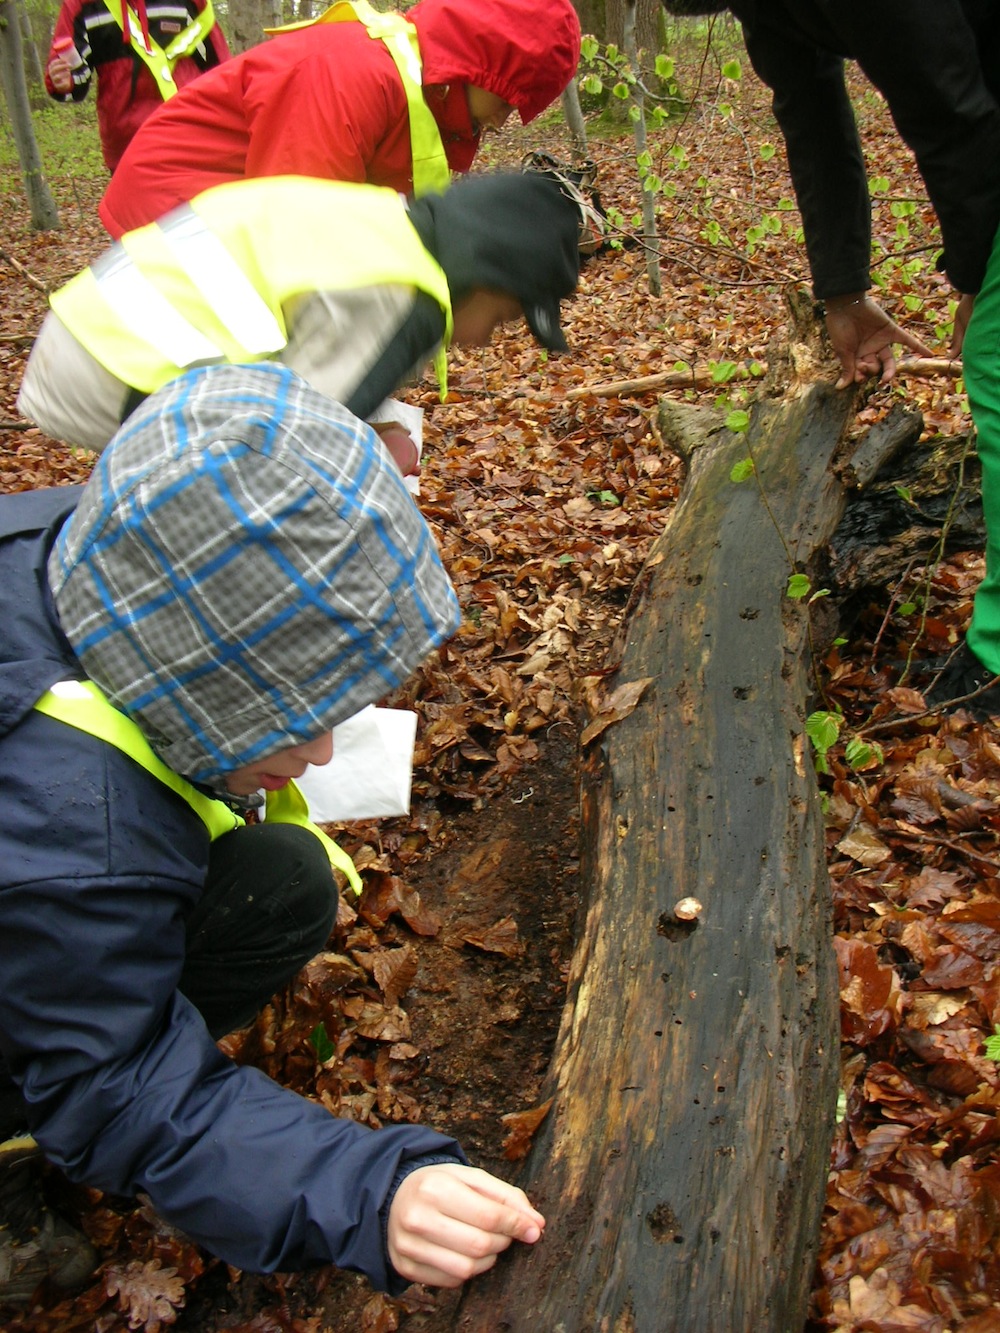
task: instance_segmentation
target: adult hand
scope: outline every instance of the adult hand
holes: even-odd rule
[[[498,1255],[515,1239],[531,1244],[541,1238],[546,1219],[531,1206],[524,1192],[482,1170],[457,1164],[440,1164],[420,1168],[407,1175],[397,1190],[390,1209],[387,1231],[389,1258],[397,1274],[410,1281],[451,1288],[493,1267]]]
[[[834,297],[826,301],[826,324],[831,343],[841,365],[841,373],[836,386],[840,389],[879,373],[881,384],[890,381],[896,370],[896,361],[892,346],[901,344],[924,356],[931,356],[931,351],[918,338],[894,322],[881,308],[875,300],[863,293]]]
[[[958,359],[961,355],[965,335],[974,306],[975,296],[970,294],[962,294],[960,298],[954,315],[952,339],[949,348],[949,354],[952,359]]]
[[[60,93],[67,93],[71,91],[73,86],[72,68],[63,55],[56,55],[48,62],[47,71],[54,89]]]

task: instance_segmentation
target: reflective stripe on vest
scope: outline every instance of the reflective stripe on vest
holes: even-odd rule
[[[401,13],[376,11],[367,0],[339,0],[316,18],[265,30],[268,34],[292,31],[326,22],[360,21],[371,38],[384,43],[396,66],[407,100],[413,173],[413,193],[418,196],[430,192],[443,192],[451,182],[451,173],[437,124],[423,97],[422,88],[422,67],[417,30]]]
[[[244,825],[245,821],[224,802],[207,796],[171,769],[153,751],[137,724],[115,708],[92,681],[67,680],[56,684],[34,704],[35,710],[104,741],[121,751],[182,798],[202,821],[212,841]],[[343,873],[356,895],[361,893],[363,884],[351,859],[338,845],[309,820],[307,803],[296,785],[290,782],[284,790],[266,793],[266,816],[271,822],[296,824],[308,829],[323,843],[332,865]]]
[[[447,278],[408,220],[404,201],[390,189],[298,177],[243,179],[210,189],[162,220],[128,233],[94,264],[51,295],[50,306],[72,335],[115,377],[142,393],[150,394],[195,364],[252,362],[279,352],[288,342],[283,310],[288,301],[307,292],[343,292],[387,284],[424,291],[434,299],[445,317],[445,347],[451,339],[452,315]]]
[[[178,90],[173,74],[173,69],[178,60],[187,56],[211,31],[216,23],[211,0],[207,0],[203,10],[163,49],[150,38],[144,12],[140,15],[124,0],[105,0],[108,11],[121,30],[125,41],[145,64],[155,82],[162,99],[167,102]]]
[[[225,360],[255,360],[281,350],[287,342],[286,330],[225,246],[189,206],[181,206],[159,224],[159,230],[177,266],[199,292],[229,335],[225,345],[214,342],[178,312],[134,263],[125,248],[116,247],[95,263],[94,268],[106,300],[124,325],[137,336],[152,344],[165,360],[181,368]]]

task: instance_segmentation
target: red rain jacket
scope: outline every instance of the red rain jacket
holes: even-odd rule
[[[113,237],[147,223],[209,187],[247,176],[297,174],[386,186],[405,193],[412,191],[412,158],[405,92],[391,56],[382,41],[370,38],[361,23],[333,23],[277,35],[199,79],[158,110],[132,142],[100,206],[100,217]],[[569,0],[421,0],[406,14],[418,30],[426,99],[438,124],[449,163],[455,171],[468,171],[479,145],[465,99],[465,84],[480,86],[513,105],[526,124],[559,96],[576,70],[580,46],[579,20]]]

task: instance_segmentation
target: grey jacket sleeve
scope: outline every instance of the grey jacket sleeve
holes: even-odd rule
[[[317,292],[299,298],[285,308],[290,337],[280,359],[318,390],[342,404],[363,420],[407,379],[422,369],[442,339],[445,318],[432,299],[407,287],[387,285],[340,292]]]

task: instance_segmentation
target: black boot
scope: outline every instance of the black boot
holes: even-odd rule
[[[27,1306],[41,1283],[47,1280],[54,1286],[68,1291],[82,1284],[97,1266],[97,1254],[83,1235],[46,1207],[41,1190],[42,1154],[32,1138],[26,1135],[0,1142],[0,1308]]]
[[[979,722],[1000,716],[1000,679],[978,659],[967,643],[963,641],[924,695],[928,708],[937,708],[944,712],[951,712],[961,708]]]

